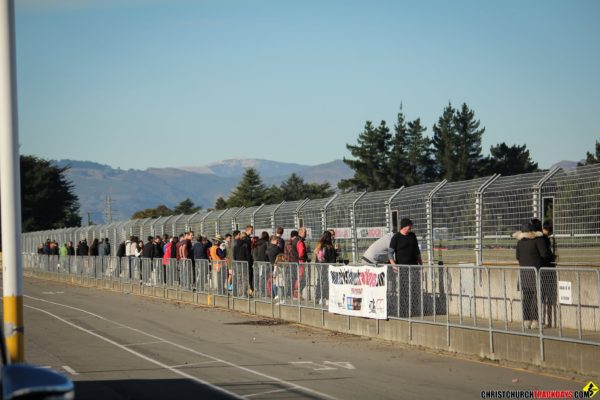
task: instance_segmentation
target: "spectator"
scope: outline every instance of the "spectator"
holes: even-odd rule
[[[244,230],[244,232],[240,233],[240,238],[236,247],[234,257],[236,261],[243,261],[247,262],[249,267],[248,280],[248,295],[252,296],[253,292],[252,288],[253,280],[250,273],[253,270],[250,270],[251,256],[251,247],[249,237],[248,239],[247,234]]]
[[[269,234],[265,231],[263,231],[260,238],[257,239],[252,253],[254,261],[266,262],[268,261],[267,254],[267,249],[269,241]]]
[[[284,266],[285,260],[283,253],[279,253],[276,258],[274,262],[273,275],[273,286],[274,302],[281,304],[285,304],[285,299],[289,294],[285,292],[286,286],[286,277],[285,270]],[[274,246],[277,247],[277,245]]]
[[[277,239],[277,246],[280,248],[281,252],[282,253],[283,253],[285,244],[285,242],[282,236],[284,231],[285,230],[281,227],[277,227],[275,236]]]
[[[74,256],[75,254],[75,250],[72,241],[68,241],[67,244],[67,254],[70,256]]]
[[[279,239],[281,239],[276,236],[273,236],[267,248],[266,254],[267,256],[268,261],[273,265],[275,264],[276,258],[278,255],[283,253],[283,249],[280,249],[279,244]]]
[[[156,244],[153,237],[152,236],[148,236],[146,244],[144,244],[142,254],[142,258],[147,258],[152,259],[157,256],[156,255]]]
[[[550,250],[546,246],[542,232],[536,231],[531,221],[528,221],[521,226],[521,230],[514,233],[513,236],[517,240],[516,257],[521,267],[534,267],[537,271],[544,264],[544,260],[551,257]],[[536,272],[530,268],[521,268],[520,273],[523,320],[524,327],[528,329],[537,329],[539,317],[538,314],[537,291]]]
[[[316,263],[327,264],[335,263],[336,257],[336,252],[332,242],[332,236],[330,231],[325,231],[321,237],[315,249],[316,259]],[[328,305],[329,290],[328,279],[327,277],[328,265],[318,265],[318,280],[317,280],[315,297],[320,305]]]
[[[413,222],[408,218],[402,218],[399,231],[392,236],[388,251],[388,258],[392,267],[391,271],[398,274],[397,279],[393,278],[390,280],[391,284],[389,289],[391,302],[388,302],[390,315],[397,315],[400,317],[405,317],[412,314],[412,309],[417,308],[419,300],[409,302],[409,296],[413,299],[417,299],[420,285],[420,269],[413,267],[417,265],[422,265],[422,260],[417,238],[412,230]],[[401,265],[405,267],[399,268],[395,265]]]

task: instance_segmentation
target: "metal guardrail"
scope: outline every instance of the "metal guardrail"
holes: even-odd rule
[[[379,265],[387,270],[388,318],[408,321],[412,336],[412,324],[422,323],[470,329],[489,332],[490,351],[493,351],[493,336],[494,332],[539,337],[542,360],[544,356],[543,339],[551,339],[600,346],[600,271],[592,268],[520,268],[496,266],[488,267],[470,265],[408,266]],[[24,253],[24,269],[28,274],[55,278],[61,275],[81,276],[87,284],[120,283],[122,288],[131,285],[147,286],[152,289],[161,288],[165,291],[193,292],[270,304],[274,307],[294,307],[327,310],[329,290],[327,275],[328,264],[306,263],[281,263],[274,267],[269,262],[255,262],[250,276],[247,262],[235,261],[229,267],[226,261],[212,262],[201,260],[152,259],[105,257],[52,256]],[[538,325],[532,328],[525,323],[523,315],[529,312]]]

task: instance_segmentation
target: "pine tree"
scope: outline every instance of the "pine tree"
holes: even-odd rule
[[[390,188],[399,188],[405,185],[408,185],[407,177],[410,173],[410,166],[408,160],[408,146],[407,139],[408,135],[405,117],[401,104],[399,113],[397,115],[397,121],[394,127],[394,135],[391,140],[391,147],[388,162],[388,168],[390,172],[389,176]]]
[[[595,154],[588,152],[586,154],[586,159],[584,163],[578,163],[578,166],[588,165],[600,163],[600,141],[596,141],[595,144]]]
[[[435,160],[435,173],[438,179],[446,179],[450,181],[455,180],[456,170],[455,166],[456,148],[455,111],[450,102],[444,110],[442,115],[438,120],[437,124],[434,124],[433,129],[434,135],[432,141]]]
[[[505,142],[490,147],[490,157],[486,157],[482,171],[482,175],[489,175],[497,173],[506,176],[539,171],[538,164],[532,161],[530,154],[525,145],[521,146],[515,145],[509,147]]]
[[[227,204],[226,200],[222,197],[218,197],[216,201],[214,207],[215,210],[223,210],[227,208],[228,207]]]
[[[74,184],[65,177],[69,167],[58,167],[47,160],[31,156],[20,156],[22,227],[23,232],[80,226],[81,222],[78,199],[74,192]]]
[[[202,207],[195,206],[194,202],[190,199],[186,198],[173,209],[173,213],[177,215],[182,214],[188,215],[193,214],[199,211]]]
[[[331,186],[329,182],[325,182],[320,184],[316,183],[309,183],[305,185],[305,194],[306,198],[312,199],[327,198],[333,196],[335,190]]]
[[[410,186],[431,181],[434,177],[434,164],[431,155],[431,140],[424,135],[427,128],[421,125],[420,117],[415,120],[408,123],[408,128],[406,132],[407,159],[408,163],[408,173],[405,178],[406,184]]]
[[[328,182],[322,183],[305,183],[301,177],[293,173],[286,181],[282,182],[280,188],[283,200],[287,201],[291,201],[307,199],[313,199],[330,197],[335,193]]]
[[[267,204],[272,204],[281,203],[284,199],[281,188],[275,185],[271,185],[270,187],[266,189],[264,203]]]
[[[253,168],[247,168],[241,181],[227,200],[227,207],[247,207],[261,205],[265,201],[266,189],[257,171]]]
[[[156,218],[165,216],[169,216],[174,214],[173,210],[172,210],[165,205],[161,204],[155,208],[147,208],[143,210],[137,211],[133,214],[131,218],[135,219]]]
[[[293,172],[288,179],[282,183],[280,187],[281,193],[283,200],[288,201],[302,200],[306,198],[305,188],[305,184],[302,178]]]
[[[344,158],[342,161],[355,171],[354,177],[352,178],[340,181],[338,185],[340,189],[366,190],[371,191],[389,189],[389,176],[388,163],[389,147],[391,136],[389,129],[383,120],[378,127],[374,128],[371,121],[367,121],[364,130],[359,136],[356,145],[346,144],[347,148],[355,159],[351,160]]]
[[[456,148],[456,173],[452,180],[466,180],[479,176],[483,160],[481,143],[483,134],[486,128],[479,129],[480,121],[475,119],[474,111],[470,110],[465,102],[462,104],[461,110],[456,112],[454,119],[454,123],[456,132],[456,140],[455,144]]]

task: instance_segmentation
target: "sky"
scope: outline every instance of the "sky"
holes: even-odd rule
[[[597,0],[475,1],[409,1],[127,0],[16,0],[16,36],[20,152],[50,159],[87,160],[122,168],[198,166],[229,158],[257,158],[313,165],[351,156],[345,145],[355,143],[367,120],[393,125],[401,105],[407,120],[421,119],[431,137],[433,127],[449,102],[457,108],[466,102],[485,129],[482,144],[484,156],[493,144],[526,145],[535,161],[544,169],[561,160],[581,160],[600,138],[600,4]]]

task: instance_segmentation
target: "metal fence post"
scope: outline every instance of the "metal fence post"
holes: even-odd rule
[[[534,218],[538,218],[543,219],[543,211],[541,201],[542,203],[542,196],[541,191],[545,183],[557,173],[562,169],[560,167],[556,167],[552,169],[533,186],[532,210],[532,214]]]
[[[203,235],[204,235],[205,230],[204,227],[204,220],[215,211],[213,210],[210,211],[204,215],[200,222],[200,234]]]
[[[215,235],[219,235],[220,234],[219,229],[220,220],[223,215],[229,210],[227,209],[225,209],[218,215],[215,221]]]
[[[327,220],[326,211],[328,207],[338,196],[337,192],[336,194],[335,194],[331,197],[323,207],[321,210],[321,217],[322,231],[324,232],[327,228]]]
[[[356,221],[355,207],[357,203],[367,192],[363,192],[354,200],[349,210],[350,214],[351,241],[353,263],[356,263],[358,258],[358,249],[357,236]]]
[[[231,220],[232,228],[232,232],[236,230],[238,230],[237,223],[236,218],[237,220],[237,216],[246,208],[244,207],[240,207],[237,211],[232,217],[232,222]]]
[[[311,200],[307,198],[295,209],[294,214],[294,224],[295,228],[299,228],[299,213],[302,208]]]
[[[428,194],[427,198],[426,207],[427,229],[427,244],[428,264],[433,267],[434,260],[433,245],[434,247],[433,238],[433,198],[436,193],[447,183],[447,180],[443,180]]]
[[[252,212],[250,220],[250,224],[254,227],[255,227],[255,216],[257,212],[265,206],[265,204],[264,203],[259,206]]]
[[[388,224],[388,226],[389,232],[393,232],[394,228],[393,226],[392,215],[391,204],[392,202],[404,188],[406,186],[402,186],[392,194],[388,200],[387,199],[385,203],[386,209],[386,220]]]
[[[476,193],[475,215],[476,235],[475,249],[476,257],[476,265],[478,266],[482,265],[483,261],[483,195],[485,191],[494,181],[500,177],[500,174],[495,174],[487,180],[484,184],[480,186]]]
[[[283,206],[286,202],[287,201],[283,201],[278,205],[275,207],[271,213],[270,217],[271,221],[271,226],[273,234],[274,236],[276,233],[276,228],[275,218],[275,214],[279,208]]]

